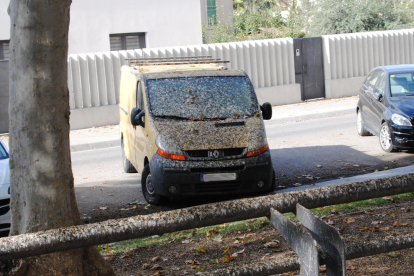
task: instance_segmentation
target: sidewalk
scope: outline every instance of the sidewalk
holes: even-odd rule
[[[352,97],[346,97],[338,99],[326,99],[287,105],[273,107],[273,115],[271,120],[265,121],[265,125],[271,125],[308,119],[322,118],[330,116],[336,116],[355,113],[356,106],[358,99],[357,95]],[[71,151],[74,152],[102,148],[120,146],[119,131],[119,125],[111,125],[109,126],[96,127],[85,129],[70,131],[70,139]],[[8,134],[0,134],[0,138],[8,145]]]

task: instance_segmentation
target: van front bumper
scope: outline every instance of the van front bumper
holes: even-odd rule
[[[269,149],[267,151],[257,156],[230,160],[186,161],[180,161],[168,159],[155,154],[150,162],[150,167],[155,193],[164,196],[201,195],[243,194],[265,192],[271,187],[273,179],[273,168]],[[217,181],[205,182],[201,180],[210,174],[219,174],[222,173],[231,173],[236,174],[235,180],[225,181]]]

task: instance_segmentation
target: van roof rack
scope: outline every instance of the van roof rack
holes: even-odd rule
[[[210,56],[188,56],[186,57],[171,57],[149,58],[126,59],[124,59],[129,61],[131,66],[146,66],[169,65],[175,65],[196,64],[220,63],[228,63],[231,61],[223,61],[219,59],[215,59]]]

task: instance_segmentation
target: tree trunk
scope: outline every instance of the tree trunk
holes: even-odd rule
[[[68,226],[81,224],[76,202],[71,164],[69,141],[69,95],[67,85],[67,67],[69,12],[71,0],[11,0],[9,10],[11,21],[10,64],[10,142],[11,196],[11,212],[12,218],[11,235],[15,235]],[[113,275],[112,269],[92,246],[85,249],[80,249],[34,257],[20,261],[20,265],[15,275]]]

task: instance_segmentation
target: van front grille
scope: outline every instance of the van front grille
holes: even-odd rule
[[[239,156],[243,154],[244,150],[244,148],[231,148],[227,149],[222,149],[216,150],[220,152],[220,157],[224,157]],[[188,150],[190,151],[186,151],[186,152],[190,157],[195,158],[207,158],[209,157],[208,152],[212,150]]]

